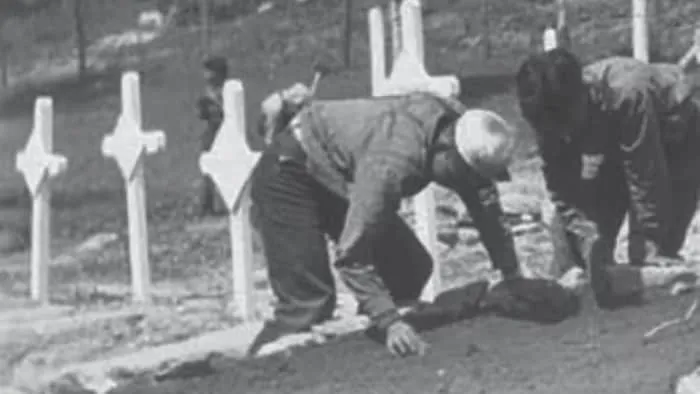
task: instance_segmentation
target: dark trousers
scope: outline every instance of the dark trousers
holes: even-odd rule
[[[215,184],[210,176],[203,174],[201,179],[200,188],[200,210],[202,215],[211,214],[224,213],[227,209],[219,193]],[[200,152],[207,152],[210,150],[216,135],[216,129],[210,126],[207,127],[200,137]]]
[[[308,174],[302,161],[280,161],[275,154],[265,153],[253,175],[252,196],[256,214],[256,220],[264,247],[270,283],[278,302],[276,306],[274,322],[278,330],[286,333],[304,331],[332,317],[336,303],[336,290],[330,267],[326,236],[336,242],[342,231],[348,206],[347,200],[332,193]],[[375,266],[396,302],[417,300],[432,271],[432,259],[410,228],[399,216],[395,214],[390,227],[383,239],[378,242],[372,254]],[[362,284],[347,283],[349,288],[362,288]]]
[[[596,197],[590,208],[590,216],[597,224],[599,231],[602,250],[610,259],[609,263],[613,262],[612,258],[616,244],[616,239],[630,206],[629,199],[629,193],[622,169],[609,169],[599,181]],[[661,241],[659,254],[664,257],[677,258],[680,250],[684,243],[687,231],[697,208],[698,204],[699,184],[694,181],[671,181],[671,210],[668,214],[668,227],[665,235]],[[645,251],[633,249],[642,243],[635,242],[635,233],[629,232],[629,248],[630,262],[634,264],[644,263]],[[633,218],[630,218],[630,227],[634,227]]]
[[[200,199],[200,209],[202,214],[218,214],[226,212],[226,208],[222,198],[219,194],[217,188],[212,179],[212,178],[204,174],[201,180]]]

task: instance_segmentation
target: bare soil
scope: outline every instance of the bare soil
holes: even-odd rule
[[[441,328],[425,335],[431,346],[429,353],[422,358],[392,359],[379,344],[370,341],[360,334],[323,347],[296,351],[290,356],[278,356],[269,360],[238,362],[221,360],[215,370],[192,372],[196,376],[155,384],[135,384],[119,390],[113,394],[167,394],[282,393],[399,393],[414,394],[437,393],[528,393],[616,394],[625,393],[648,394],[670,393],[675,377],[691,371],[700,360],[700,350],[695,345],[700,338],[700,316],[683,326],[675,327],[659,334],[655,342],[645,345],[642,341],[643,334],[661,321],[683,315],[694,296],[675,298],[657,295],[651,304],[614,311],[600,311],[587,302],[580,316],[556,325],[546,326],[494,317],[483,317]]]

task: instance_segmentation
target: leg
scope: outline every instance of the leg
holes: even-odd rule
[[[679,252],[685,242],[688,228],[694,216],[698,206],[698,198],[700,194],[700,157],[697,152],[700,148],[700,127],[678,130],[677,134],[685,135],[682,143],[667,147],[667,154],[668,166],[672,181],[671,186],[673,204],[668,223],[668,229],[666,238],[661,244],[659,253],[664,257],[679,258]]]
[[[201,179],[200,202],[200,211],[202,216],[214,213],[214,200],[216,191],[215,186],[209,176],[205,175]]]
[[[598,227],[599,235],[598,247],[600,251],[600,257],[604,260],[599,264],[606,265],[611,265],[616,263],[614,255],[617,239],[625,217],[629,207],[629,195],[626,182],[621,169],[615,168],[608,169],[604,167],[603,170],[607,170],[600,179],[597,188],[598,192],[596,196],[596,200],[591,205],[592,209],[590,215]]]
[[[221,195],[218,191],[216,187],[211,178],[209,178],[210,189],[212,196],[212,210],[215,215],[219,215],[226,214],[229,208],[226,205]]]
[[[609,169],[605,177],[601,178],[595,186],[598,191],[596,200],[584,202],[588,205],[583,209],[588,217],[595,223],[598,229],[598,238],[595,244],[596,257],[594,262],[602,266],[615,263],[614,254],[617,237],[628,208],[628,196],[624,179],[619,173],[611,173]],[[584,240],[563,221],[553,204],[544,204],[542,211],[544,224],[549,230],[554,248],[554,262],[551,274],[558,278],[574,265],[587,270],[586,251],[580,250]]]
[[[599,232],[599,247],[602,252],[601,256],[605,260],[600,263],[606,265],[612,265],[616,264],[615,254],[615,250],[617,243],[617,239],[625,217],[628,208],[627,199],[607,200],[610,204],[609,208],[600,210],[603,216],[598,218],[596,222]]]
[[[390,225],[381,241],[373,252],[373,259],[378,272],[391,294],[394,300],[399,303],[417,301],[432,272],[433,263],[430,255],[425,249],[413,231],[398,214],[394,214]],[[348,206],[347,201],[322,188],[318,194],[322,207],[323,227],[333,241],[337,241],[342,231]]]
[[[615,298],[615,282],[610,270],[616,263],[614,253],[620,229],[629,206],[629,196],[624,176],[621,170],[604,173],[605,177],[601,178],[596,188],[597,192],[594,200],[590,204],[590,216],[594,221],[598,230],[597,239],[581,244],[586,249],[583,253],[590,283],[597,305],[602,308],[612,307],[618,304],[619,300]]]
[[[672,187],[673,199],[673,208],[669,223],[669,228],[665,239],[661,246],[660,254],[665,257],[675,258],[679,258],[679,252],[685,241],[687,231],[697,209],[698,203],[699,187],[697,184],[689,182],[675,182]]]
[[[217,193],[216,188],[211,178],[207,175],[203,175],[201,180],[200,189],[200,215],[205,216],[209,214],[213,214],[215,209],[214,204],[215,198]],[[208,152],[210,149],[214,139],[214,133],[209,126],[200,136],[200,153]]]
[[[394,300],[399,303],[418,301],[424,287],[429,279],[433,269],[433,259],[410,227],[409,227],[398,214],[393,216],[392,221],[386,233],[373,252],[378,271],[386,284]]]
[[[580,257],[574,250],[572,246],[575,245],[564,225],[563,219],[552,202],[547,200],[542,203],[541,208],[542,223],[549,235],[553,249],[553,255],[551,261],[547,270],[547,274],[553,278],[559,278],[575,266],[583,267],[584,265],[581,261]]]
[[[331,317],[335,306],[335,287],[329,264],[326,243],[320,227],[320,217],[317,203],[313,195],[313,180],[306,172],[303,164],[291,162],[278,163],[275,156],[267,156],[256,171],[253,182],[253,200],[257,208],[257,218],[268,267],[268,273],[272,289],[278,300],[275,312],[275,324],[280,331],[287,332],[303,331]]]

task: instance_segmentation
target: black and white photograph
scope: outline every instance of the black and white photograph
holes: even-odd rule
[[[0,394],[700,394],[700,0],[0,0]]]

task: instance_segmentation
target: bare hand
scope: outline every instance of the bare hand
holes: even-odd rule
[[[406,356],[410,354],[417,354],[422,356],[426,351],[428,346],[409,324],[402,321],[398,321],[389,326],[387,331],[386,344],[389,351],[395,356]]]

